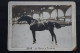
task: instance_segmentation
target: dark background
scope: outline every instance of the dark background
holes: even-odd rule
[[[1,32],[0,37],[0,53],[28,53],[28,52],[22,52],[16,51],[18,52],[8,51],[7,48],[7,44],[8,30],[8,2],[11,1],[17,1],[15,0],[0,0],[0,34]],[[80,36],[80,27],[79,29],[80,25],[80,0],[33,0],[36,1],[75,1],[76,3],[76,26],[77,40],[77,50],[74,52],[70,51],[66,52],[68,51],[61,52],[63,51],[59,52],[61,51],[55,52],[51,52],[52,53],[80,53],[80,38],[79,40]],[[32,0],[16,0],[19,1],[34,1]],[[47,53],[47,51],[43,52],[40,53]],[[33,53],[35,52],[31,52]],[[29,53],[32,53],[30,52]],[[36,53],[37,53],[37,52],[36,51]],[[50,53],[50,52],[49,52],[49,53]]]

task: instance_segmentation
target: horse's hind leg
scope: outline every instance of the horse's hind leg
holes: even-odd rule
[[[36,43],[35,32],[36,31],[32,31],[33,37],[33,44]]]
[[[53,31],[54,36],[56,45],[57,45],[56,35],[55,35]]]
[[[53,29],[49,30],[52,36],[52,40],[53,42],[53,37],[54,35],[56,46],[57,44],[56,35],[55,34],[53,30],[51,30]]]

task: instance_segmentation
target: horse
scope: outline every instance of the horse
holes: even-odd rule
[[[19,24],[20,21],[27,21],[27,22],[30,26],[30,30],[32,31],[33,37],[33,44],[36,43],[35,31],[38,31],[49,30],[50,33],[52,37],[52,43],[53,41],[53,36],[55,40],[55,44],[57,45],[56,35],[55,35],[54,31],[54,27],[59,28],[61,28],[60,24],[56,23],[57,22],[45,21],[39,21],[35,19],[31,18],[33,17],[25,16],[21,16],[23,17],[19,17],[21,18],[17,20]]]

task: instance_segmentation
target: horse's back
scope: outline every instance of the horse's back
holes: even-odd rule
[[[46,24],[46,23],[42,21],[37,21],[39,22],[36,22],[30,26],[30,29],[33,30],[40,31],[45,30],[47,25]]]

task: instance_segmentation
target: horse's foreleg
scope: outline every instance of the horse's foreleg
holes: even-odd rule
[[[52,36],[52,40],[53,42],[53,37],[54,35],[56,45],[57,43],[56,36],[53,30],[49,30]]]
[[[32,31],[33,37],[33,44],[36,43],[35,32],[36,31]]]
[[[52,42],[53,40],[53,35],[51,30],[49,30],[51,34],[52,38]]]

